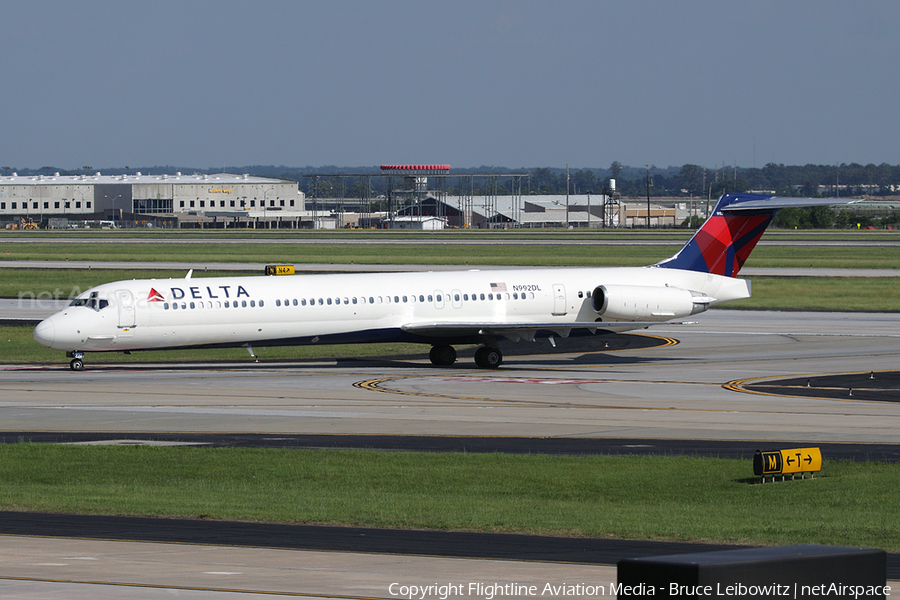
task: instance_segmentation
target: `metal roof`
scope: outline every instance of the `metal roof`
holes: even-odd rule
[[[253,176],[246,174],[241,175],[226,173],[185,175],[181,173],[146,175],[141,173],[120,175],[102,175],[98,172],[94,174],[76,175],[61,175],[57,173],[50,175],[38,175],[20,176],[15,173],[7,176],[0,176],[0,185],[48,185],[141,184],[176,183],[183,184],[236,184],[289,183],[285,180]]]

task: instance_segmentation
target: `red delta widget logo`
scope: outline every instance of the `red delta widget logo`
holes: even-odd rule
[[[192,299],[225,299],[245,297],[250,298],[249,294],[243,286],[219,285],[221,286],[192,286],[185,289],[178,287],[174,287],[170,288],[171,296],[171,300],[181,300],[189,296]],[[153,288],[151,288],[148,297],[148,302],[164,302],[166,299],[161,293]]]

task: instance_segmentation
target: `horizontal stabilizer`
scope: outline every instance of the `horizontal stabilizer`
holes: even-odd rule
[[[819,206],[834,206],[847,205],[859,202],[859,200],[854,200],[835,198],[801,198],[772,196],[767,198],[738,198],[732,203],[720,209],[722,213],[729,214],[762,211],[772,211],[785,208],[801,208]]]

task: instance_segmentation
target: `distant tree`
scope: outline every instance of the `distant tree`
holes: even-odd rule
[[[593,171],[589,169],[583,169],[581,170],[570,173],[570,178],[572,186],[572,193],[583,194],[594,190],[596,186],[596,180]]]
[[[807,223],[809,228],[820,229],[829,229],[834,227],[835,217],[834,211],[829,207],[823,206],[805,208],[805,223]]]
[[[783,196],[792,196],[794,191],[795,176],[793,167],[786,167],[782,164],[768,163],[761,170],[751,169],[747,171],[754,172],[758,172],[759,177],[750,177],[748,182],[753,189],[766,190],[772,190],[777,194]]]
[[[891,212],[891,213],[881,218],[880,223],[883,227],[891,226],[895,228],[900,224],[900,213],[896,212]]]
[[[800,190],[801,194],[805,197],[813,197],[818,196],[818,184],[808,180],[801,186]]]
[[[362,179],[361,179],[354,182],[351,186],[347,197],[357,198],[361,199],[367,197],[367,181]],[[368,185],[368,196],[371,197],[372,193],[371,185]]]
[[[676,184],[679,190],[686,189],[690,193],[694,195],[699,195],[702,193],[703,179],[703,168],[697,165],[691,164],[685,164],[682,167],[676,179]]]
[[[825,206],[796,208],[786,208],[778,210],[773,220],[773,226],[784,229],[832,229],[836,223],[849,223],[852,219],[855,224],[855,215],[847,211],[841,211],[844,215],[836,214],[832,208]]]
[[[783,229],[795,229],[799,228],[800,222],[800,208],[790,207],[778,210],[773,218],[772,225],[775,227]]]
[[[309,185],[309,195],[315,197],[325,198],[336,197],[336,186],[341,185],[337,182],[329,179],[319,179]]]
[[[697,229],[703,224],[704,220],[703,218],[697,215],[691,216],[693,217],[685,218],[680,226],[692,229]]]
[[[856,219],[856,215],[851,210],[845,209],[841,209],[836,213],[834,220],[834,226],[837,228],[844,229],[853,226],[855,227]]]
[[[618,180],[621,174],[623,169],[623,165],[618,161],[613,161],[610,166],[610,178]]]
[[[711,189],[711,194],[714,198],[727,193],[739,193],[746,192],[749,188],[745,180],[738,178],[740,179],[726,179],[712,184]]]
[[[879,187],[878,193],[883,196],[891,193],[893,191],[889,188],[893,182],[892,177],[892,167],[884,162],[876,167],[875,172],[875,181]]]
[[[856,215],[856,223],[851,224],[851,228],[856,228],[857,224],[861,228],[865,228],[876,225],[872,218],[867,215]]]
[[[530,180],[530,184],[535,193],[544,194],[552,194],[557,193],[558,183],[558,179],[549,168],[537,168],[531,172]]]

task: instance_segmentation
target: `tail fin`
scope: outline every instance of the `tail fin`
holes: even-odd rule
[[[736,276],[771,221],[776,211],[781,208],[849,204],[849,200],[817,198],[786,198],[755,194],[726,194],[720,197],[711,215],[685,246],[674,256],[654,265],[658,267],[696,271],[732,277]]]

